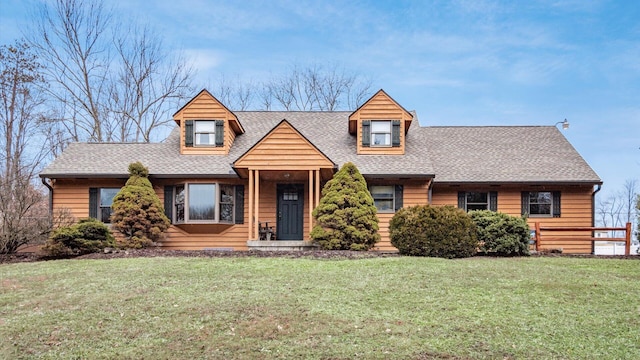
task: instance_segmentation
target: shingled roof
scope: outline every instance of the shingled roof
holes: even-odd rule
[[[435,177],[436,182],[535,183],[561,182],[566,183],[601,183],[600,179],[560,132],[554,127],[427,127],[413,126],[406,135],[405,155],[357,155],[356,150],[356,137],[348,133],[348,119],[350,112],[285,112],[249,111],[234,113],[243,124],[245,133],[236,137],[228,155],[180,155],[179,128],[176,128],[163,143],[73,143],[41,173],[41,177],[55,178],[64,177],[126,177],[128,164],[139,160],[149,168],[152,177],[238,177],[231,165],[243,154],[277,125],[285,119],[332,161],[340,166],[347,162],[353,162],[366,177]]]

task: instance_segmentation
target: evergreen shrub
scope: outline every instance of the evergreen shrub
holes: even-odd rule
[[[520,256],[529,255],[530,228],[524,218],[511,216],[503,213],[485,210],[479,211],[471,211],[469,215],[476,225],[479,244],[479,251],[484,254],[498,256]]]
[[[113,199],[111,222],[114,228],[123,234],[123,239],[118,239],[120,248],[142,248],[153,246],[155,242],[161,239],[165,230],[171,225],[164,212],[164,206],[155,192],[151,183],[148,178],[148,169],[138,162],[129,165],[128,169],[130,176],[125,185]]]
[[[364,178],[360,173],[355,165],[347,162],[323,187],[321,200],[313,212],[316,223],[310,235],[312,240],[324,249],[341,250],[370,250],[379,240],[377,210]]]
[[[61,256],[80,255],[102,251],[104,248],[116,246],[115,239],[106,225],[96,219],[91,218],[80,220],[77,224],[60,227],[54,230],[45,244],[42,249],[45,254],[52,256]]]
[[[419,205],[400,209],[391,220],[389,229],[391,242],[403,255],[454,258],[470,257],[476,254],[478,244],[475,225],[469,216],[463,211],[452,206],[441,206]]]

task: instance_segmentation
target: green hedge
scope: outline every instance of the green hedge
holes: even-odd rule
[[[500,256],[516,256],[529,255],[529,251],[530,229],[525,219],[508,215],[503,213],[484,210],[482,211],[473,211],[468,214],[476,225],[479,244],[479,252],[489,255]]]

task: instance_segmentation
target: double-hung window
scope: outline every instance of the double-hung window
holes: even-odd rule
[[[497,211],[497,192],[486,192],[473,191],[469,192],[458,192],[458,207],[466,211],[481,210],[486,210]]]
[[[383,213],[392,213],[403,207],[403,185],[373,185],[368,188],[371,194],[378,212]]]
[[[216,126],[215,121],[209,121],[201,120],[199,121],[195,121],[194,127],[195,137],[195,146],[215,146],[215,138]]]
[[[536,217],[560,217],[560,192],[544,191],[531,191],[522,193],[522,214],[527,216]]]
[[[120,189],[121,188],[89,188],[89,217],[97,219],[104,223],[110,223],[110,219],[112,212],[112,205],[114,197],[116,196]]]
[[[391,146],[391,121],[371,121],[371,132],[372,146]]]
[[[189,183],[165,187],[165,211],[168,217],[176,223],[243,223],[244,199],[244,187],[241,185],[230,185],[215,183]]]

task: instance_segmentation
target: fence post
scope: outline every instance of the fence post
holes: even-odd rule
[[[540,247],[540,242],[541,238],[540,231],[540,224],[539,222],[535,222],[535,247],[536,251],[539,251]]]
[[[626,225],[625,247],[625,254],[626,256],[630,255],[631,235],[632,231],[631,230],[631,223],[628,222]]]

